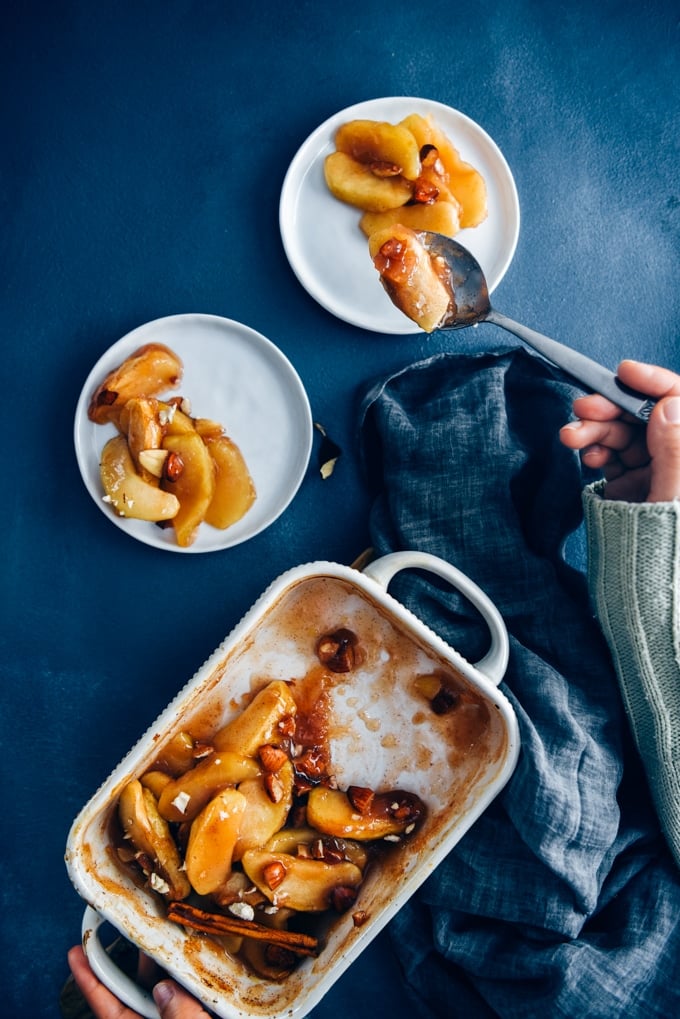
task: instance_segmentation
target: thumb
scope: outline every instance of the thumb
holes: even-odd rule
[[[680,396],[671,396],[659,401],[650,418],[647,431],[647,444],[651,459],[651,481],[648,502],[670,501],[674,499],[680,499]]]
[[[161,1015],[162,1019],[208,1019],[208,1015],[196,1000],[174,982],[170,980],[163,980],[153,987],[153,997]]]

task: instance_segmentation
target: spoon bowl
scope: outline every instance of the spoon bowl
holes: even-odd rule
[[[615,404],[644,422],[648,420],[656,402],[624,385],[613,372],[579,352],[517,322],[495,310],[491,305],[486,279],[480,265],[469,251],[453,239],[437,233],[418,231],[417,236],[430,255],[446,283],[452,298],[450,310],[438,325],[437,329],[448,330],[462,329],[483,322],[490,322],[515,335],[553,364],[560,367],[588,389],[603,395]]]

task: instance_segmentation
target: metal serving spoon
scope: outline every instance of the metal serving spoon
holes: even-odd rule
[[[513,320],[493,309],[490,303],[487,283],[480,265],[469,251],[451,238],[427,231],[418,231],[418,237],[430,254],[444,258],[450,272],[455,309],[450,316],[444,318],[438,328],[443,330],[464,328],[483,321],[490,322],[514,334],[541,354],[547,360],[560,367],[590,390],[602,394],[618,406],[644,422],[648,420],[656,401],[624,385],[613,372],[584,355]]]

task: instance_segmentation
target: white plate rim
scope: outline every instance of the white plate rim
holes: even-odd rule
[[[489,194],[489,217],[479,227],[460,231],[456,239],[471,250],[484,269],[490,293],[498,286],[512,261],[518,241],[520,225],[520,206],[516,184],[508,163],[497,144],[479,124],[467,115],[439,101],[407,96],[391,96],[363,101],[347,107],[328,118],[306,138],[291,161],[283,181],[279,205],[279,225],[284,251],[293,272],[304,289],[327,311],[349,324],[375,332],[391,334],[410,334],[420,332],[419,327],[396,309],[383,292],[373,271],[358,223],[361,213],[334,198],[319,177],[325,156],[334,150],[333,139],[338,127],[347,120],[364,118],[395,122],[411,113],[431,114],[463,156],[484,174]],[[323,258],[306,256],[303,213],[299,211],[303,196],[314,203],[315,213],[321,207],[320,186],[325,191],[327,232],[351,245],[353,263],[365,260],[367,281],[360,294],[366,300],[365,287],[375,287],[375,309],[357,305],[352,298],[357,289],[352,290],[349,259],[344,263],[346,290],[329,284]],[[502,218],[500,255],[492,264],[483,249],[494,244],[486,239],[493,231],[496,217]],[[314,215],[313,227],[318,234],[319,216]]]
[[[267,337],[243,323],[218,315],[203,313],[183,313],[154,319],[135,328],[106,349],[89,372],[76,405],[73,434],[76,458],[82,479],[94,502],[112,523],[131,537],[147,545],[166,551],[195,554],[228,549],[251,539],[271,525],[291,503],[305,477],[313,445],[313,419],[308,397],[298,373],[284,353]],[[92,393],[109,372],[142,345],[153,342],[164,343],[181,356],[185,369],[184,382],[172,395],[182,394],[191,401],[193,414],[217,419],[241,448],[256,485],[258,499],[243,518],[224,531],[202,524],[195,542],[186,549],[177,545],[172,528],[162,529],[149,522],[118,517],[104,501],[99,472],[99,455],[107,439],[116,433],[115,427],[98,425],[88,420],[87,411]],[[248,454],[248,422],[241,413],[238,420],[225,409],[221,415],[211,407],[203,407],[199,398],[194,399],[187,375],[204,383],[207,379],[207,365],[186,347],[190,336],[192,344],[202,340],[212,348],[218,340],[227,340],[223,369],[231,353],[230,370],[234,367],[234,350],[241,364],[255,364],[268,370],[267,378],[258,377],[258,385],[265,387],[257,404],[265,416],[258,424],[258,436],[266,426],[268,415],[276,414],[275,426],[286,425],[281,419],[284,414],[295,440],[285,460],[275,458],[267,465],[264,489],[262,480],[265,475],[259,452],[257,458]]]

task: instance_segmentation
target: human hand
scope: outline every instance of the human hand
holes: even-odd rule
[[[141,1019],[138,1013],[126,1007],[99,980],[90,967],[82,947],[77,945],[68,952],[68,962],[75,981],[97,1019]],[[164,979],[154,985],[152,993],[162,1019],[209,1019],[208,1014],[198,1002],[172,980]]]
[[[581,397],[574,401],[574,412],[578,419],[565,425],[560,432],[560,439],[565,446],[579,451],[585,466],[603,470],[606,481],[606,498],[636,502],[661,502],[680,498],[680,376],[664,368],[625,359],[619,366],[617,374],[622,383],[659,401],[646,425],[626,413],[602,396],[597,394]]]

